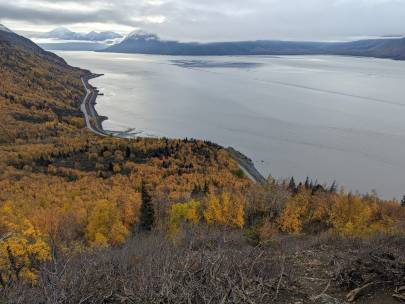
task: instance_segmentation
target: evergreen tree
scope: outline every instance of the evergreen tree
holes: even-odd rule
[[[145,182],[143,180],[141,188],[141,195],[142,203],[140,211],[140,229],[146,231],[151,231],[153,226],[155,214],[153,206],[151,197],[147,191]]]
[[[131,154],[131,150],[129,146],[127,146],[125,152],[125,158],[128,158],[126,159],[130,158]]]
[[[197,185],[194,185],[191,195],[193,197],[195,197],[201,194],[202,193],[202,189],[201,189],[200,185],[196,184]]]
[[[296,184],[294,178],[295,177],[291,177],[288,187],[288,188],[290,191],[295,192],[296,190]]]
[[[337,186],[338,188],[336,181],[334,181],[331,186],[329,190],[330,193],[336,193],[337,191]]]
[[[206,180],[204,184],[204,189],[203,190],[204,194],[208,194],[209,192],[209,185]]]
[[[308,175],[305,182],[305,187],[306,189],[310,189],[310,181]]]

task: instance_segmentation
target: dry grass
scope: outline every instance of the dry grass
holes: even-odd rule
[[[240,232],[213,230],[209,231],[204,228],[190,230],[177,240],[169,240],[162,234],[156,233],[139,235],[122,248],[97,250],[69,258],[55,254],[55,260],[42,268],[37,286],[30,286],[23,283],[1,292],[5,303],[258,303],[321,303],[326,299],[341,302],[338,298],[344,298],[347,290],[367,282],[364,278],[342,286],[342,281],[351,279],[348,274],[358,272],[364,276],[364,263],[370,266],[362,257],[372,257],[376,249],[380,252],[387,251],[397,254],[396,259],[403,259],[404,238],[382,237],[367,241],[355,240],[345,240],[331,236],[315,237],[279,237],[268,247],[251,246],[245,240]],[[394,285],[386,284],[380,288],[392,293],[396,287],[403,283],[405,271],[402,267],[402,273],[396,273],[398,280]]]

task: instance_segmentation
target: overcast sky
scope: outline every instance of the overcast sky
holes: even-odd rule
[[[258,39],[337,40],[371,36],[399,34],[405,34],[405,0],[113,0],[0,0],[0,22],[13,30],[46,31],[59,26],[65,26],[75,31],[112,30],[124,33],[137,29],[153,32],[164,38],[191,41],[245,40]]]

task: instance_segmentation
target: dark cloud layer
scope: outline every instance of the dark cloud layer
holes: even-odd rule
[[[287,39],[318,40],[339,39],[355,36],[367,36],[397,34],[405,34],[405,0],[231,0],[124,0],[120,1],[104,0],[92,0],[88,1],[78,0],[13,0],[0,0],[0,20],[7,25],[14,22],[27,25],[27,30],[35,30],[35,24],[52,26],[85,24],[89,27],[98,23],[109,24],[112,30],[119,26],[135,27],[155,32],[166,38],[185,40],[235,40],[258,39]]]

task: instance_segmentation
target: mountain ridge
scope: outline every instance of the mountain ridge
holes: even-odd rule
[[[104,41],[112,39],[122,38],[122,35],[119,34],[112,31],[100,31],[102,32],[93,31],[85,33],[74,32],[67,28],[63,27],[60,27],[44,34],[42,38],[52,38],[64,40],[70,40],[93,41]]]
[[[12,33],[12,31],[2,24],[0,24],[0,31],[2,31]]]
[[[140,31],[131,33],[119,43],[97,51],[102,52],[134,53],[168,55],[194,55],[198,56],[225,55],[340,55],[385,58],[400,60],[405,60],[405,38],[386,39],[388,38],[360,40],[351,42],[310,42],[298,41],[266,40],[244,41],[203,43],[195,42],[185,42],[162,40],[156,35]]]
[[[36,44],[29,39],[19,35],[6,28],[5,26],[1,26],[8,30],[5,30],[0,27],[0,42],[21,47],[34,53],[49,61],[62,65],[67,65],[64,59],[51,52],[46,51]]]

